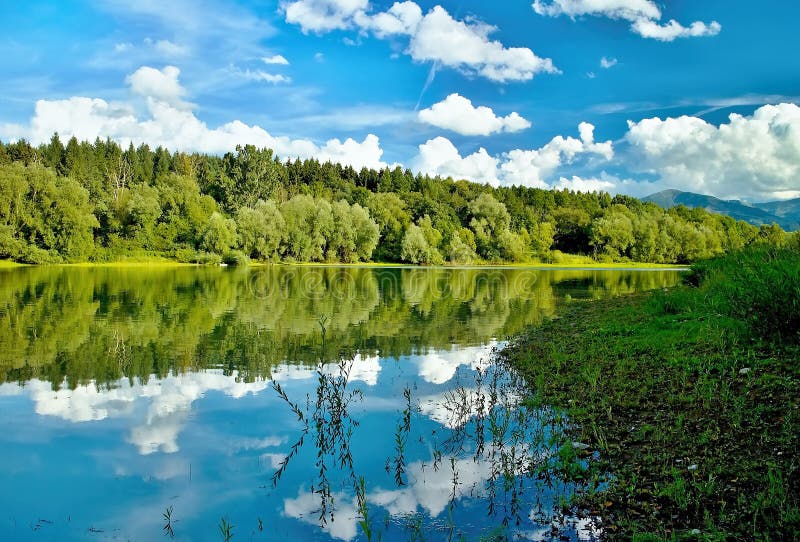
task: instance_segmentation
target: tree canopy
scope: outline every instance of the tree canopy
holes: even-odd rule
[[[71,261],[106,261],[125,257],[155,255],[187,261],[212,262],[237,254],[236,261],[248,258],[265,261],[332,262],[384,261],[426,264],[488,262],[562,261],[565,252],[599,260],[663,263],[687,263],[755,243],[779,245],[794,241],[776,225],[758,228],[729,217],[680,206],[668,210],[627,196],[520,187],[495,187],[459,180],[422,175],[397,167],[378,171],[313,160],[280,160],[272,150],[243,145],[222,156],[174,152],[145,145],[122,147],[110,140],[82,141],[72,138],[65,145],[55,133],[50,142],[35,148],[24,140],[0,145],[0,257],[31,263]]]

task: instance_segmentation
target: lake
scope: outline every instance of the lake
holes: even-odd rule
[[[500,535],[521,540],[592,539],[594,531],[589,523],[561,515],[560,506],[575,489],[558,478],[558,436],[569,421],[553,411],[522,402],[524,382],[506,367],[495,364],[492,353],[514,335],[552,315],[569,299],[608,297],[677,284],[678,271],[293,267],[254,268],[36,267],[0,271],[0,537],[4,540],[319,540],[473,540]]]

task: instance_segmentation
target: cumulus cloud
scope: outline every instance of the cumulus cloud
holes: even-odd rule
[[[555,183],[554,187],[561,190],[565,189],[580,192],[607,192],[613,190],[617,185],[609,180],[597,178],[585,178],[574,176],[570,179],[562,177]]]
[[[632,27],[633,31],[644,37],[669,42],[677,38],[713,36],[717,35],[721,30],[721,25],[715,21],[707,24],[700,21],[693,22],[687,27],[683,26],[674,19],[665,24],[660,24],[652,20],[640,19],[633,23]]]
[[[419,153],[412,163],[414,168],[425,173],[458,179],[463,179],[495,185],[499,184],[498,171],[499,159],[493,157],[482,147],[475,153],[462,157],[457,148],[446,138],[439,136],[419,146]]]
[[[260,60],[266,64],[275,65],[289,65],[289,61],[285,57],[281,55],[273,55],[275,56],[264,57]]]
[[[448,95],[446,99],[420,111],[417,116],[421,122],[434,126],[450,130],[462,135],[488,135],[501,132],[516,132],[529,128],[532,124],[515,112],[503,117],[497,116],[491,108],[484,106],[475,107],[470,100],[456,93]]]
[[[602,170],[599,175],[586,177],[574,175],[569,178],[562,176],[553,184],[553,188],[560,190],[565,189],[580,192],[594,192],[601,191],[616,194],[622,193],[636,197],[643,197],[654,193],[665,188],[660,183],[646,180],[619,177]]]
[[[731,114],[727,123],[716,126],[696,117],[686,116],[665,119],[653,118],[628,122],[629,130],[624,139],[631,145],[631,166],[658,176],[662,184],[669,187],[712,194],[725,198],[740,198],[753,200],[780,199],[800,196],[800,107],[794,104],[763,105],[750,116]]]
[[[186,92],[179,82],[180,70],[174,66],[166,66],[161,70],[146,66],[143,66],[127,77],[126,81],[129,85],[132,92],[141,96],[157,100],[179,109],[185,109],[191,106],[182,100]]]
[[[515,149],[503,154],[499,158],[491,156],[483,147],[473,154],[463,157],[452,143],[444,137],[437,137],[419,146],[419,153],[412,163],[419,170],[430,174],[469,180],[496,185],[519,185],[543,188],[551,188],[545,179],[563,165],[572,163],[579,155],[589,155],[605,161],[612,160],[614,153],[612,141],[596,142],[594,138],[594,126],[584,122],[579,125],[580,138],[557,136],[541,148],[527,150]]]
[[[422,20],[411,40],[408,51],[412,58],[417,61],[436,61],[442,65],[476,74],[497,82],[531,80],[535,74],[543,72],[554,73],[558,71],[550,59],[544,59],[537,56],[529,49],[516,47],[507,48],[498,41],[489,40],[489,36],[496,28],[479,22],[469,22],[455,20],[449,13],[440,6],[435,6]]]
[[[395,2],[387,12],[380,12],[373,15],[368,15],[363,11],[357,13],[354,18],[356,25],[366,31],[370,31],[377,37],[382,39],[394,35],[414,35],[423,17],[422,9],[415,3],[410,1]]]
[[[349,28],[353,17],[356,13],[365,11],[369,4],[369,0],[295,0],[281,4],[287,22],[299,25],[304,33],[314,32],[319,33],[327,32],[332,30]]]
[[[369,2],[365,0],[293,0],[283,4],[286,21],[300,26],[303,32],[322,33],[340,29],[355,29],[365,34],[370,33],[381,40],[390,36],[404,36],[409,38],[408,48],[404,51],[416,62],[432,62],[455,69],[470,75],[476,75],[498,82],[531,80],[537,73],[559,73],[551,59],[540,58],[527,47],[508,47],[489,37],[497,28],[474,19],[456,20],[442,6],[435,6],[424,15],[419,5],[412,1],[396,2],[386,12],[369,12]]]
[[[656,3],[651,0],[534,0],[532,6],[535,12],[541,15],[554,17],[565,15],[574,18],[586,15],[625,20],[631,23],[631,30],[643,37],[669,42],[677,38],[711,36],[717,35],[721,30],[721,25],[715,21],[708,23],[697,21],[686,27],[673,19],[664,24],[660,23],[662,12]]]
[[[580,138],[557,136],[541,148],[530,150],[512,150],[505,156],[505,160],[501,168],[505,184],[514,184],[544,188],[550,188],[545,179],[562,165],[572,163],[577,156],[585,154],[593,155],[607,161],[612,159],[614,154],[612,142],[608,141],[599,143],[594,141],[594,126],[588,123],[580,123],[579,128]]]
[[[144,66],[126,79],[131,91],[145,100],[145,112],[138,112],[133,103],[111,103],[99,98],[75,97],[63,100],[38,100],[34,114],[28,126],[14,125],[0,125],[0,137],[7,139],[26,138],[36,145],[48,141],[55,131],[63,138],[76,137],[82,141],[108,137],[124,145],[146,143],[154,147],[160,145],[175,151],[194,151],[217,154],[230,151],[240,144],[249,144],[273,149],[282,157],[316,158],[349,164],[358,169],[364,167],[379,169],[387,165],[381,159],[383,153],[378,136],[369,134],[361,141],[332,139],[321,145],[306,139],[292,139],[282,136],[274,136],[262,127],[235,120],[214,128],[209,127],[194,114],[191,104],[184,101],[185,90],[178,81],[179,70],[171,65],[160,70]]]

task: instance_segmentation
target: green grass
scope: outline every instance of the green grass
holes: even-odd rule
[[[24,265],[13,261],[12,260],[8,260],[0,259],[0,269],[7,269],[21,267]]]
[[[797,540],[800,527],[800,342],[796,327],[800,253],[758,250],[733,255],[695,266],[688,279],[696,285],[616,299],[570,303],[558,318],[532,330],[507,348],[503,357],[525,375],[531,387],[530,402],[558,406],[572,419],[574,430],[566,439],[586,443],[600,454],[579,477],[590,482],[576,500],[580,512],[601,516],[608,538],[624,540]]]

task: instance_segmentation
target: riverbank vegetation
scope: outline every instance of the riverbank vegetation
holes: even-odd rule
[[[668,210],[628,197],[520,187],[492,187],[469,182],[422,175],[397,167],[378,171],[310,160],[281,160],[269,150],[246,146],[221,156],[181,153],[145,146],[123,148],[111,141],[80,142],[72,137],[65,146],[55,134],[49,144],[33,147],[24,141],[0,145],[0,257],[28,263],[97,262],[166,257],[180,262],[245,264],[248,260],[307,262],[403,262],[412,264],[530,262],[561,264],[579,258],[594,262],[688,263],[764,241],[776,245],[798,241],[775,226],[756,227],[731,218],[681,206]]]
[[[610,540],[795,540],[800,529],[800,283],[800,252],[762,247],[695,264],[681,287],[615,299],[570,303],[557,318],[531,330],[505,350],[502,358],[524,373],[531,387],[529,402],[560,408],[571,420],[574,428],[563,444],[564,457],[578,462],[571,474],[588,488],[571,503],[587,515],[601,518],[603,531]]]

